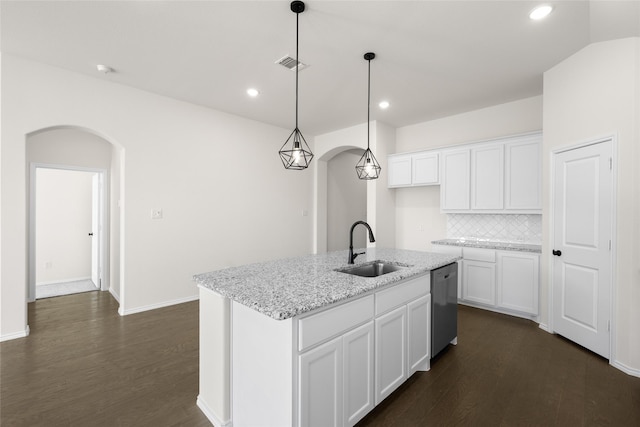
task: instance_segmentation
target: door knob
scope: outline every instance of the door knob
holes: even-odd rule
[[[552,250],[552,254],[555,256],[561,256],[562,254],[561,250]]]

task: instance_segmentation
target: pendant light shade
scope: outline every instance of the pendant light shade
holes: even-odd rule
[[[369,52],[364,55],[364,59],[368,61],[368,95],[367,118],[367,149],[362,156],[356,165],[356,171],[359,179],[368,180],[376,179],[380,177],[381,168],[369,146],[370,134],[370,80],[371,60],[375,58],[375,53]]]
[[[295,128],[280,149],[279,154],[285,168],[287,169],[302,170],[307,168],[314,156],[305,139],[298,127],[298,73],[300,64],[298,58],[298,22],[299,14],[305,10],[305,4],[301,1],[292,1],[290,5],[291,11],[296,13],[296,68],[295,72],[296,76],[295,91]]]

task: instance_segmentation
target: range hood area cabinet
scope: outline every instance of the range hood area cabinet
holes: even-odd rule
[[[450,150],[443,150],[441,154],[441,211],[453,213],[524,213],[537,214],[541,213],[541,153],[542,133],[536,133],[479,143]]]
[[[537,214],[541,213],[541,157],[542,132],[527,134],[461,145],[449,149],[431,150],[418,152],[393,154],[388,156],[388,188],[394,188],[433,185],[441,185],[441,211],[449,213],[520,213]]]
[[[398,154],[393,154],[388,156],[388,188],[408,187],[413,186],[438,185],[440,183],[439,176],[439,153],[432,151]]]

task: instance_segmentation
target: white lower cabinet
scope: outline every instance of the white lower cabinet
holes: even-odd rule
[[[477,304],[484,308],[525,317],[537,316],[539,311],[539,254],[526,252],[471,248],[463,248],[462,275],[462,294],[459,301],[472,305]]]
[[[406,324],[407,326],[407,311],[406,306],[402,306],[392,311],[375,319],[375,397],[377,405],[407,379],[407,359],[406,355],[407,341]]]
[[[374,406],[373,385],[374,381],[373,362],[374,323],[370,322],[344,335],[306,352],[299,356],[299,426],[353,426],[369,412]]]
[[[375,406],[374,399],[374,322],[372,321],[348,333],[343,336],[343,356],[344,386],[343,390],[344,400],[344,425],[353,426],[369,412]]]
[[[463,262],[463,292],[462,299],[468,301],[491,305],[495,305],[495,263],[481,261],[469,260],[464,259]]]
[[[431,301],[429,290],[431,276],[427,274],[384,289],[373,294],[334,308],[301,318],[298,322],[299,334],[298,340],[297,419],[298,426],[353,426],[416,371],[429,369]]]
[[[430,294],[412,302],[407,305],[407,319],[408,323],[407,328],[408,365],[407,363],[408,372],[407,377],[409,377],[418,370],[424,370],[425,365],[430,358],[430,342],[431,320],[431,296]]]
[[[343,394],[342,378],[343,374],[343,360],[342,356],[343,348],[342,338],[340,337],[309,351],[299,356],[299,426],[338,426],[342,425],[343,410],[342,412]]]
[[[537,315],[538,311],[539,255],[535,255],[513,252],[497,252],[498,273],[497,282],[497,303],[498,307],[514,310]]]

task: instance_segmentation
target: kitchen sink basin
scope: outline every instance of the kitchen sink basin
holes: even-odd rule
[[[351,267],[336,270],[336,271],[348,274],[364,277],[376,277],[396,271],[408,266],[395,263],[380,261],[373,261]]]

